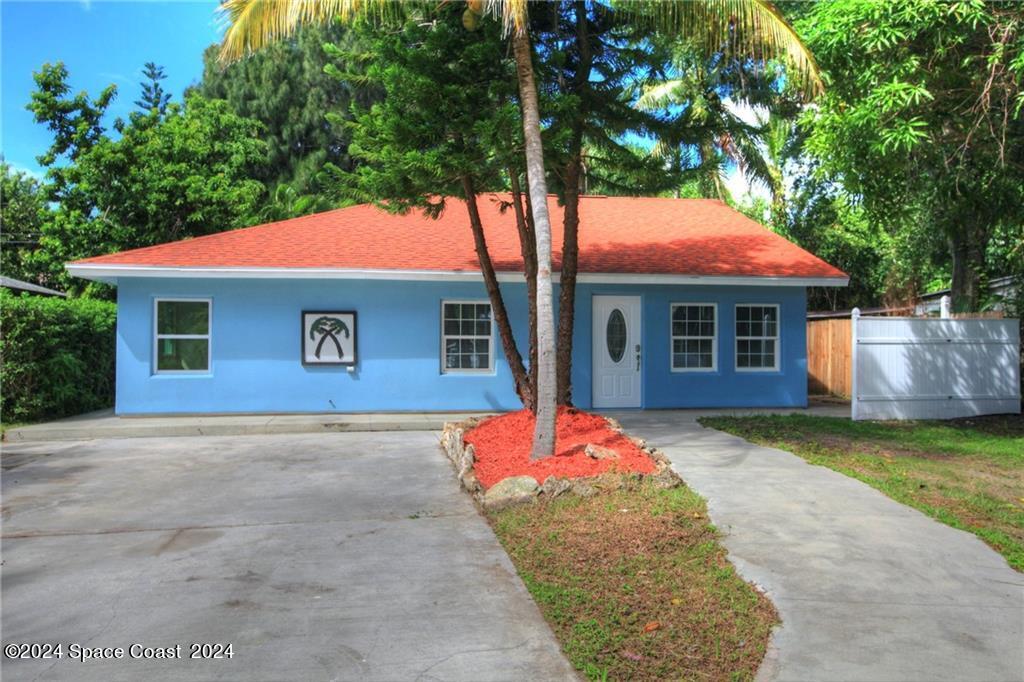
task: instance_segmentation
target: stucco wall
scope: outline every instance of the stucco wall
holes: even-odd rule
[[[440,300],[445,299],[487,299],[482,284],[433,282],[327,280],[125,279],[118,283],[117,413],[122,414],[173,413],[495,410],[519,408],[496,333],[494,343],[496,358],[494,374],[442,374],[440,367]],[[591,297],[595,294],[634,294],[643,297],[643,406],[647,408],[806,405],[805,290],[799,287],[628,286],[579,285],[577,295],[573,382],[576,405],[587,408],[591,401]],[[157,297],[212,297],[211,373],[202,375],[153,374],[153,300]],[[669,304],[686,301],[719,303],[718,371],[706,373],[672,373],[669,368]],[[302,310],[357,310],[359,359],[353,373],[339,367],[311,367],[300,364],[300,314]],[[780,303],[780,371],[736,373],[733,365],[735,303]],[[524,284],[503,285],[521,351],[526,354],[526,312]]]

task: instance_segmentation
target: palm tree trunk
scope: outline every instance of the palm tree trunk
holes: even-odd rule
[[[537,251],[537,334],[538,356],[536,420],[531,459],[540,459],[554,454],[556,420],[557,416],[556,389],[555,339],[551,266],[551,229],[547,203],[547,192],[539,114],[539,105],[532,64],[532,51],[525,27],[513,33],[512,39],[522,110],[527,176],[534,220]]]
[[[527,409],[533,410],[533,395],[525,366],[515,341],[494,268],[488,250],[477,203],[477,194],[471,177],[465,174],[462,178],[463,190],[468,211],[477,254],[485,285],[491,305],[493,317],[498,330],[504,353],[512,374],[516,392]]]
[[[524,211],[523,196],[517,170],[510,168],[509,170],[512,198],[524,267],[524,272],[527,288],[529,343],[529,374],[528,378],[532,397],[530,410],[536,410],[537,356],[537,317],[536,294],[537,260],[535,234],[530,206],[528,200]]]

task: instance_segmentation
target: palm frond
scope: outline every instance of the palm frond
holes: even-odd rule
[[[504,34],[509,35],[513,31],[519,32],[525,30],[528,17],[527,0],[470,0],[469,4],[471,8],[483,4],[480,13],[489,15],[502,22]]]
[[[220,53],[220,62],[225,63],[236,61],[276,41],[289,37],[301,26],[327,23],[334,20],[349,23],[363,19],[384,23],[404,17],[413,7],[436,7],[439,3],[430,1],[398,0],[222,0],[218,10],[222,22],[227,25]],[[479,14],[487,14],[502,22],[506,33],[525,30],[528,16],[527,0],[470,0],[467,4],[470,10]]]
[[[636,107],[643,111],[654,111],[662,109],[671,104],[676,104],[680,98],[676,96],[676,91],[682,86],[683,82],[681,79],[669,79],[645,88],[642,95],[636,101]]]
[[[652,29],[665,32],[675,32],[689,38],[709,55],[725,51],[763,61],[780,60],[787,66],[787,75],[798,92],[810,99],[823,91],[822,81],[815,59],[773,3],[768,0],[689,0],[640,2],[635,0],[624,0],[616,3],[617,10],[633,15],[641,22],[647,22]]]
[[[385,21],[402,15],[402,4],[393,0],[222,0],[218,10],[222,22],[227,25],[219,57],[222,64],[236,61],[277,41],[290,37],[302,26],[328,23],[336,19],[346,22],[365,19]]]

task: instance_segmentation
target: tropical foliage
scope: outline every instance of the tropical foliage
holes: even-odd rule
[[[266,148],[260,138],[260,123],[234,115],[225,102],[197,97],[167,106],[162,115],[156,106],[147,113],[135,112],[127,122],[118,119],[112,132],[102,124],[102,114],[117,90],[109,87],[94,101],[85,94],[68,97],[67,71],[59,64],[45,67],[36,75],[37,89],[29,106],[38,121],[54,132],[54,144],[38,161],[49,168],[44,196],[57,207],[39,224],[39,247],[23,254],[23,271],[34,274],[33,278],[65,291],[82,291],[83,281],[66,276],[63,264],[78,258],[210,233],[250,224],[265,193],[264,185],[253,177],[266,161]]]
[[[352,130],[344,126],[332,126],[324,116],[329,112],[348,120],[353,104],[368,105],[373,99],[373,93],[352,80],[340,82],[330,74],[336,68],[352,72],[359,64],[347,65],[337,59],[338,52],[351,52],[356,63],[363,53],[348,30],[335,26],[307,26],[287,40],[277,42],[241,61],[227,65],[218,61],[219,45],[210,46],[203,55],[204,69],[202,80],[191,92],[207,98],[225,100],[231,111],[241,117],[258,121],[264,126],[260,138],[267,144],[267,161],[254,177],[266,184],[273,197],[283,184],[291,189],[283,191],[301,200],[291,202],[292,213],[276,216],[284,218],[333,207],[324,197],[332,192],[332,186],[318,182],[321,171],[327,163],[349,173],[355,167],[348,149]],[[279,209],[287,207],[285,203],[275,202]]]
[[[0,395],[0,417],[4,423],[35,421],[66,416],[108,407],[113,403],[116,319],[116,304],[83,298],[67,299],[14,294],[0,289],[0,326],[3,330],[0,346],[2,361],[3,391]]]
[[[826,0],[817,3],[798,27],[822,65],[829,85],[817,108],[807,111],[803,122],[809,133],[805,152],[819,162],[818,175],[836,184],[863,206],[867,220],[893,234],[897,243],[920,247],[893,254],[893,285],[913,291],[924,287],[930,263],[951,276],[955,306],[969,311],[978,308],[989,267],[985,255],[995,233],[1009,229],[1021,240],[1024,187],[1024,88],[1024,4],[1018,2],[903,0],[894,3],[869,0]]]
[[[50,213],[42,185],[37,179],[21,171],[16,171],[7,163],[0,160],[0,254],[0,274],[23,280],[33,280],[35,273],[25,262],[38,247],[43,224],[48,220]]]

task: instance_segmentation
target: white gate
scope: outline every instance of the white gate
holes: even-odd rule
[[[852,415],[853,420],[884,419],[944,419],[987,414],[1020,413],[1020,336],[1018,320],[881,317],[862,317],[856,308],[852,318],[852,374],[853,378]]]

